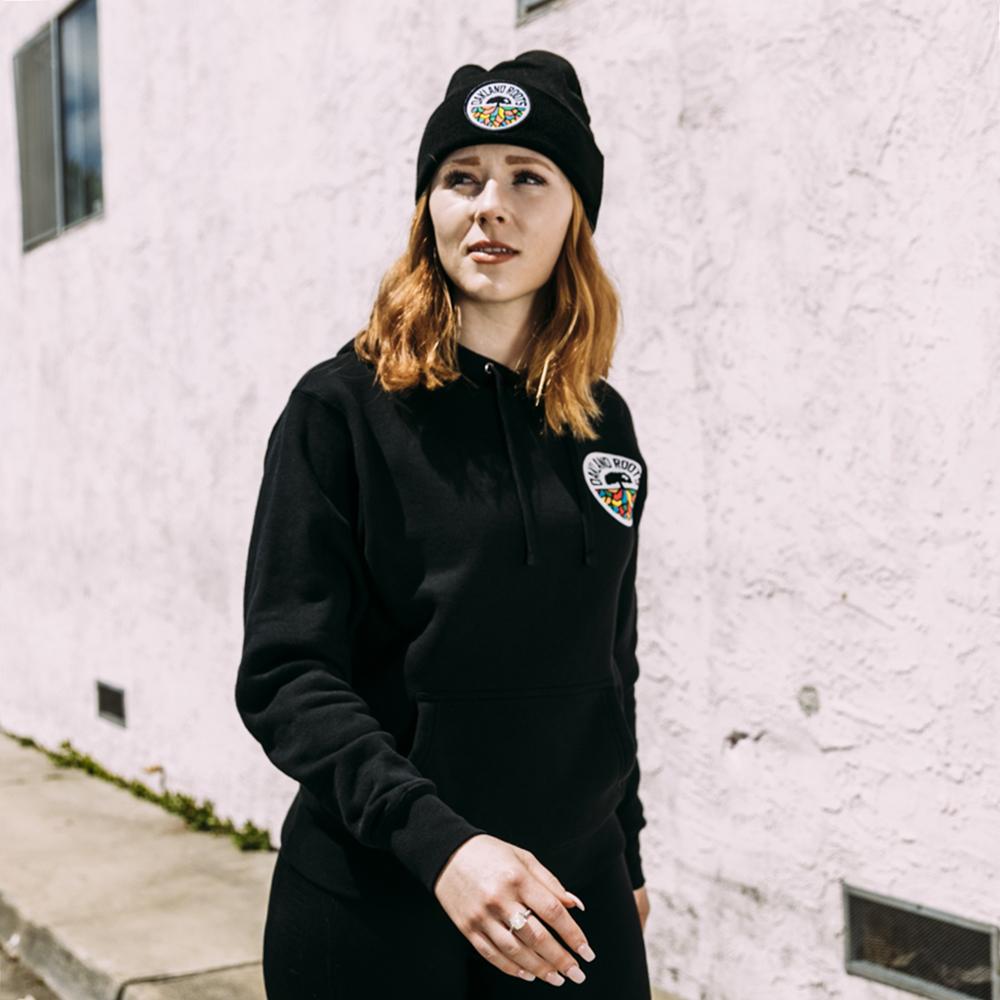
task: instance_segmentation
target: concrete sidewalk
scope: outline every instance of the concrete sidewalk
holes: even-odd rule
[[[0,730],[0,935],[6,948],[65,1000],[266,1000],[260,964],[264,920],[275,852],[240,851],[227,836],[193,831],[176,816],[80,769],[56,767],[40,750],[21,746]]]
[[[228,837],[190,830],[178,817],[80,769],[56,767],[41,750],[22,746],[0,729],[0,938],[6,950],[41,978],[61,1000],[266,1000],[261,969],[263,926],[276,852],[240,851]],[[677,1000],[654,988],[653,1000]]]

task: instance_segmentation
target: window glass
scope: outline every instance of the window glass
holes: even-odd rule
[[[64,226],[101,210],[102,200],[100,125],[99,120],[99,90],[96,0],[83,0],[59,19],[62,104],[62,149],[64,190]]]

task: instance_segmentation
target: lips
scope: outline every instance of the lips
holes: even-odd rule
[[[469,247],[467,252],[471,253],[479,251],[500,250],[508,251],[512,253],[520,252],[514,248],[504,243],[497,241],[487,241],[483,240],[473,244]]]
[[[501,251],[477,250],[471,250],[468,255],[471,260],[478,265],[482,266],[491,267],[512,261],[518,256],[517,252],[505,250]]]

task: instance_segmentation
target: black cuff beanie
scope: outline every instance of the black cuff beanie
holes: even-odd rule
[[[546,50],[531,50],[494,66],[490,71],[476,64],[465,64],[453,73],[442,102],[432,113],[425,128],[417,159],[415,200],[419,198],[443,159],[457,148],[486,143],[508,143],[538,150],[557,164],[581,196],[592,232],[596,227],[603,186],[603,157],[590,128],[590,118],[575,70],[567,59]]]

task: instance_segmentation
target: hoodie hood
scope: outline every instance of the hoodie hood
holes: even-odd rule
[[[525,565],[536,565],[540,560],[537,515],[526,482],[524,455],[529,435],[539,439],[547,432],[540,402],[536,404],[525,392],[525,374],[456,341],[456,356],[461,374],[481,388],[493,393],[505,442],[507,456],[520,505],[525,538]],[[596,559],[591,540],[594,502],[588,495],[582,472],[584,463],[584,444],[567,431],[561,438],[569,460],[579,511],[581,542],[581,562],[585,565],[596,565]]]

